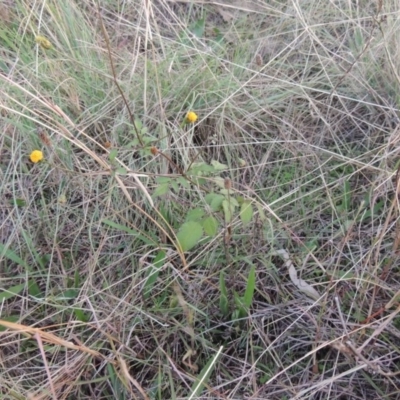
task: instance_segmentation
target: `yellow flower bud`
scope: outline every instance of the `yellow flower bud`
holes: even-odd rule
[[[51,43],[48,39],[43,36],[36,36],[35,40],[37,44],[41,47],[46,50],[50,49],[52,47]]]
[[[43,159],[43,155],[42,151],[38,150],[33,150],[35,151],[32,151],[29,157],[31,161],[31,162],[36,163],[42,160]]]
[[[196,113],[192,111],[189,111],[186,116],[186,121],[189,123],[193,123],[197,121],[198,117]]]

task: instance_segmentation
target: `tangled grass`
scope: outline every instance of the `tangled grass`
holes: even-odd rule
[[[160,0],[130,2],[102,1],[5,1],[0,6],[0,199],[0,362],[0,399],[8,399],[378,399],[399,399],[399,346],[399,192],[400,6],[395,0],[350,2],[280,1],[180,2]],[[35,151],[41,152],[43,159],[29,159]]]

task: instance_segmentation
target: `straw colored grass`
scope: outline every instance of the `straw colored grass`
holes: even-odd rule
[[[30,3],[20,0],[0,4],[0,349],[0,399],[376,399],[400,398],[399,378],[399,190],[400,8],[396,1],[329,2],[279,1],[182,2],[157,0],[132,2],[48,1]],[[33,164],[28,156],[37,149],[45,158]],[[188,112],[194,112],[199,119],[186,122]]]

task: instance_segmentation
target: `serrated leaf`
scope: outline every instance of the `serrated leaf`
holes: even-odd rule
[[[225,188],[225,179],[221,177],[220,178],[219,176],[214,178],[214,182],[215,184],[223,189]]]
[[[218,196],[217,194],[212,192],[213,193],[209,193],[205,196],[205,200],[208,205],[211,205],[211,203],[216,196]]]
[[[134,124],[137,130],[140,131],[141,131],[143,126],[142,122],[138,119],[135,119]]]
[[[195,246],[199,241],[203,235],[203,229],[200,223],[194,221],[190,221],[184,223],[181,227],[177,235],[178,242],[181,248],[184,252],[189,250]]]
[[[232,206],[237,207],[239,207],[240,206],[238,200],[234,197],[229,194],[231,194],[230,190],[224,189],[223,189],[220,191],[222,195],[223,194],[226,199],[230,202]]]
[[[216,235],[218,230],[218,222],[213,216],[209,216],[203,220],[203,226],[204,230],[207,235],[212,237]]]
[[[253,216],[253,210],[252,203],[249,201],[244,201],[241,206],[240,213],[240,217],[241,219],[244,224],[248,223],[252,220]]]
[[[214,168],[216,171],[220,171],[228,169],[228,166],[217,161],[218,160],[213,160],[212,159],[211,164]]]
[[[231,205],[235,207],[239,207],[239,204],[237,200],[233,197],[229,197],[229,201],[231,204]]]
[[[188,172],[189,174],[194,175],[205,175],[209,173],[215,172],[215,171],[214,167],[203,162],[199,163],[194,163]]]
[[[181,186],[185,188],[189,188],[190,187],[190,183],[187,179],[183,177],[179,177],[178,179],[177,177],[177,181],[180,185],[181,183]]]
[[[170,183],[159,184],[158,186],[155,190],[152,195],[153,198],[160,196],[161,196],[167,193],[170,187]]]
[[[214,211],[218,211],[221,209],[222,203],[224,200],[224,196],[220,195],[215,195],[210,204],[211,209]]]
[[[198,220],[202,218],[204,214],[204,210],[199,208],[189,210],[186,216],[185,221],[194,221]]]
[[[176,180],[171,180],[170,184],[171,188],[172,189],[176,192],[179,192],[179,186]]]

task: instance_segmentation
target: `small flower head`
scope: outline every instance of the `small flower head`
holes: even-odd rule
[[[151,154],[155,156],[158,154],[159,150],[156,148],[158,147],[152,146],[150,149]]]
[[[41,47],[46,50],[50,49],[52,47],[51,43],[46,37],[42,36],[36,36],[35,40],[37,44]]]
[[[31,162],[36,163],[42,160],[43,160],[43,155],[42,151],[38,150],[33,150],[35,151],[32,151],[29,157]]]
[[[195,123],[197,121],[198,117],[196,113],[192,111],[189,111],[186,116],[186,122],[189,123]]]

